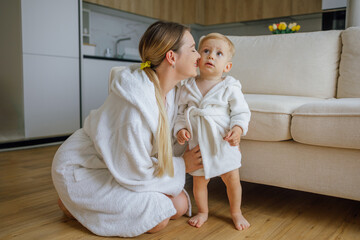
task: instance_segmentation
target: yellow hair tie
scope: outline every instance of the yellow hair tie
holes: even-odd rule
[[[141,65],[140,69],[143,70],[144,68],[151,67],[151,61],[146,61],[145,63],[141,63]]]

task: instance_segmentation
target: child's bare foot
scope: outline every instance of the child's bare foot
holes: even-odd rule
[[[208,217],[208,213],[198,213],[197,215],[191,218],[188,222],[191,226],[199,228],[207,221]]]
[[[244,230],[250,227],[250,226],[249,222],[245,219],[241,212],[237,212],[239,213],[233,213],[231,214],[232,216],[233,221],[236,229],[239,230]]]
[[[58,202],[59,208],[63,211],[66,216],[71,219],[75,219],[72,215],[66,208],[65,206],[60,199],[59,197]]]

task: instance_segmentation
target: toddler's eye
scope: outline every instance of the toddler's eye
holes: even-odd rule
[[[209,51],[210,50],[206,49],[202,51],[205,53],[209,53]]]
[[[219,56],[222,56],[224,54],[221,52],[217,52],[218,57]]]

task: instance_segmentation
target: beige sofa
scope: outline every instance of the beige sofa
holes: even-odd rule
[[[245,37],[229,36],[236,48],[236,54],[233,59],[233,67],[230,74],[241,80],[244,93],[252,113],[248,134],[242,139],[241,148],[243,154],[242,167],[240,171],[242,180],[252,182],[317,193],[356,200],[360,200],[360,28],[349,28],[343,31],[330,31]]]

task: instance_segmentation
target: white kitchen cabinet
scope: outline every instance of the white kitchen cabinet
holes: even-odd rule
[[[79,29],[79,0],[21,0],[21,18],[22,26],[23,66],[24,116],[25,139],[68,135],[72,133],[80,127],[80,73],[79,44],[80,40]]]
[[[80,124],[80,118],[79,79],[79,60],[75,58],[68,58],[52,56],[47,56],[28,54],[23,54],[23,78],[24,94],[24,112],[25,134],[25,138],[33,138],[47,136],[54,136],[71,134],[79,128]]]
[[[21,3],[23,48],[23,52],[29,54],[37,54],[50,55],[79,58],[79,4],[78,0],[22,0]]]
[[[106,60],[100,59],[96,59],[85,58],[83,61],[83,71],[81,89],[82,95],[82,123],[84,123],[85,118],[88,116],[91,110],[99,108],[103,104],[106,99],[108,95],[108,84],[110,72],[111,68],[117,66],[128,66],[135,63],[131,62]]]

